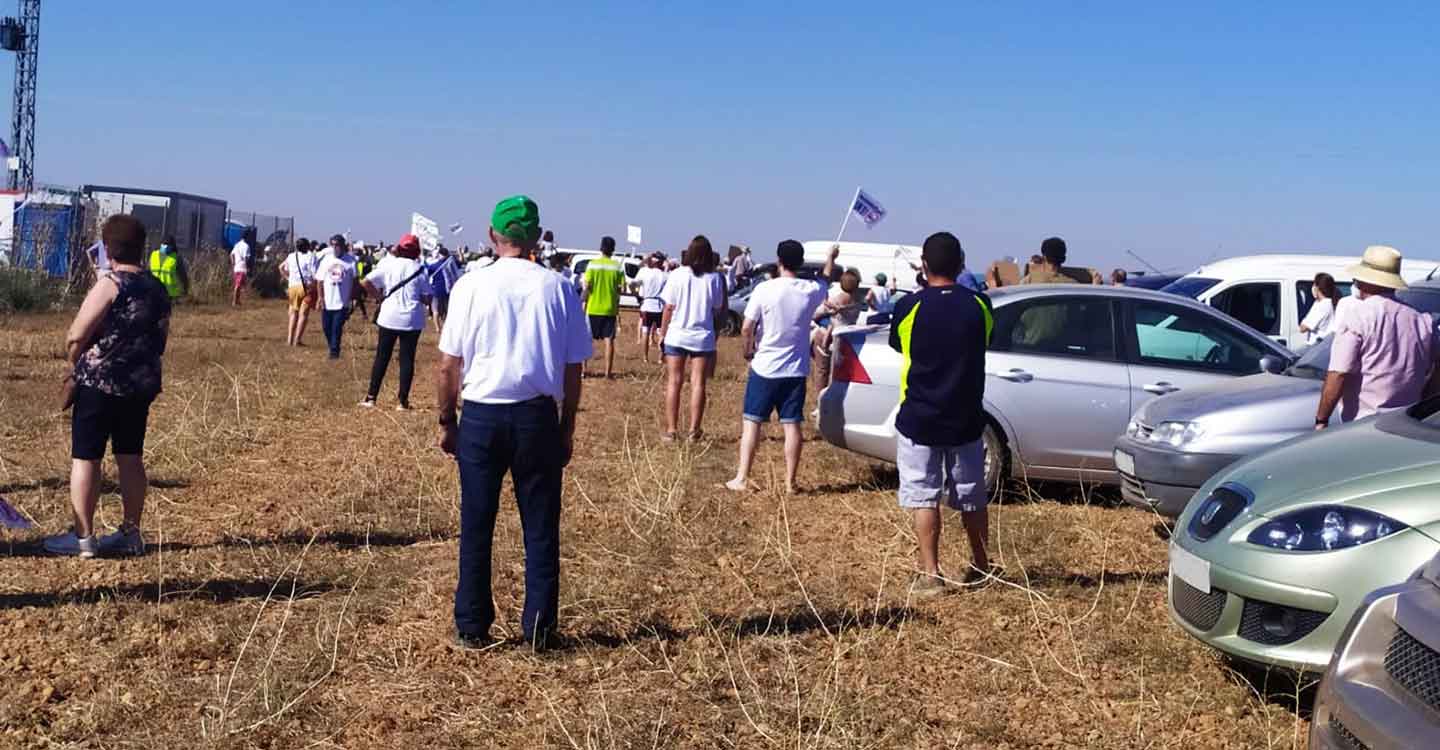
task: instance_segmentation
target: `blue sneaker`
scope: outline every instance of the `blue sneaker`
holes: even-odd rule
[[[98,542],[98,551],[105,556],[139,556],[144,554],[145,546],[143,537],[138,527],[126,524],[122,524],[120,528],[114,533],[101,537]]]
[[[42,543],[43,550],[51,554],[65,556],[77,556],[84,559],[96,558],[98,545],[95,536],[80,538],[73,529],[65,533],[45,538]]]

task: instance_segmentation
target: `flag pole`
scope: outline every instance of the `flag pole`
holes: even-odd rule
[[[846,211],[838,235],[837,233],[836,243],[839,243],[848,224],[849,219],[853,212],[855,204],[858,199],[863,186],[857,186],[856,190],[851,200],[847,205]]]

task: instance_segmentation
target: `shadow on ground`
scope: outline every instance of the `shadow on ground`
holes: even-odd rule
[[[161,583],[127,584],[116,586],[101,586],[53,592],[0,593],[0,610],[23,608],[50,608],[74,604],[89,604],[126,599],[150,601],[199,600],[219,604],[242,599],[260,599],[269,598],[277,600],[301,599],[319,595],[334,590],[335,585],[327,581],[304,581],[293,579],[261,579],[253,580],[222,579],[201,582],[177,580]]]
[[[1295,714],[1299,718],[1307,721],[1311,719],[1321,675],[1295,672],[1291,670],[1255,664],[1226,657],[1225,664],[1238,684],[1247,685],[1267,703],[1280,707]]]
[[[677,629],[664,622],[643,623],[622,634],[598,631],[576,636],[572,639],[575,645],[615,648],[642,641],[653,640],[672,642],[715,634],[736,638],[797,635],[814,632],[836,633],[856,629],[897,629],[907,622],[934,623],[933,616],[905,607],[890,606],[872,610],[800,608],[786,612],[774,612],[738,618],[725,617],[709,620],[705,625],[686,629]]]

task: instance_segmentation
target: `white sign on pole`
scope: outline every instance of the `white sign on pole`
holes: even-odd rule
[[[642,244],[642,230],[640,226],[629,225],[627,228],[627,242],[632,245],[638,246]]]
[[[436,252],[440,243],[440,229],[437,223],[421,214],[412,212],[411,234],[415,235],[419,241],[422,249],[428,254]]]

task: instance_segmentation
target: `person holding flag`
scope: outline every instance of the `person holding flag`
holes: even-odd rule
[[[437,332],[443,329],[448,310],[448,302],[451,291],[460,274],[460,266],[447,247],[440,245],[435,256],[425,266],[427,278],[433,293],[431,300],[431,312],[435,320]]]

